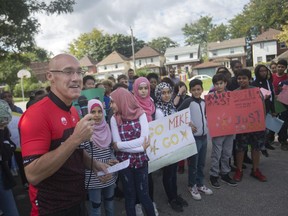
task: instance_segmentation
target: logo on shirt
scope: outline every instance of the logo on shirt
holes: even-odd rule
[[[72,117],[72,122],[75,123],[76,121],[76,119],[73,115]]]
[[[62,117],[61,120],[62,124],[66,126],[67,125],[67,121],[65,117]]]

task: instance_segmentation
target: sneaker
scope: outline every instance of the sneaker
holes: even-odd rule
[[[210,176],[210,184],[211,184],[213,188],[219,189],[220,187],[220,185],[218,181],[218,177],[212,176]]]
[[[275,150],[275,149],[271,144],[267,143],[266,143],[265,147],[270,150]]]
[[[156,216],[159,216],[159,211],[158,213],[157,207],[155,202],[153,202],[154,211]]]
[[[135,207],[136,216],[144,216],[144,213],[143,213],[141,204],[136,204]]]
[[[168,202],[168,203],[175,212],[183,212],[183,207],[180,205],[179,204],[176,200],[177,199],[174,199]]]
[[[262,182],[266,182],[267,180],[265,176],[261,173],[259,169],[256,169],[256,171],[253,171],[253,168],[250,175],[255,178]]]
[[[182,205],[180,206],[187,207],[188,207],[188,202],[185,200],[179,195],[178,195],[176,199],[176,201],[180,204]]]
[[[205,194],[206,195],[212,195],[213,193],[213,191],[204,185],[201,186],[196,188],[198,188],[198,192],[199,191]]]
[[[233,179],[228,175],[230,174],[226,174],[221,176],[221,180],[231,186],[237,186],[236,180],[235,182]]]
[[[237,169],[233,177],[233,178],[236,182],[240,182],[242,179],[243,175],[243,171],[241,171],[238,169]]]
[[[192,187],[188,187],[188,189],[191,194],[193,199],[197,200],[201,200],[201,196],[196,185],[196,184]]]
[[[262,155],[266,157],[269,157],[269,155],[266,149],[265,150],[261,150]]]

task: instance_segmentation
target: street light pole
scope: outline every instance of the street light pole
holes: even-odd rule
[[[135,74],[136,72],[135,57],[134,48],[134,43],[133,34],[133,30],[131,26],[130,25],[131,34],[131,38],[132,50],[133,63],[133,67]]]

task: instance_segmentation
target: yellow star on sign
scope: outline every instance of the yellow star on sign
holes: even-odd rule
[[[185,129],[185,131],[181,131],[180,129],[180,133],[181,133],[183,138],[182,139],[183,142],[184,138],[189,139],[187,137],[187,133]]]
[[[160,149],[156,147],[156,140],[155,138],[154,143],[153,145],[150,145],[150,152],[151,152],[155,153],[153,154],[156,155],[156,151]]]

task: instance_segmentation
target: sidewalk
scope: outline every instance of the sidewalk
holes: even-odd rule
[[[213,216],[269,216],[273,215],[278,216],[287,216],[288,190],[288,152],[282,151],[279,146],[275,146],[276,150],[269,152],[269,158],[261,157],[260,168],[263,173],[267,178],[268,182],[261,182],[249,176],[251,169],[251,165],[247,165],[247,169],[244,172],[243,180],[239,183],[237,187],[231,187],[221,182],[221,189],[213,189],[214,194],[211,196],[202,195],[202,201],[197,201],[193,200],[187,189],[187,167],[185,164],[185,173],[181,175],[178,174],[178,192],[189,202],[189,207],[185,208],[183,213],[175,213],[167,204],[167,198],[162,185],[162,178],[161,171],[157,171],[153,174],[154,184],[154,199],[157,205],[160,215],[165,216]],[[28,192],[24,190],[20,182],[20,177],[16,177],[18,184],[14,189],[15,198],[18,206],[19,211],[21,216],[28,216],[30,211],[30,205],[28,196]],[[124,199],[115,201],[115,216],[125,216]],[[209,142],[206,163],[205,174],[206,186],[211,187],[208,182],[209,176],[208,172],[210,164],[211,146],[211,142]]]

